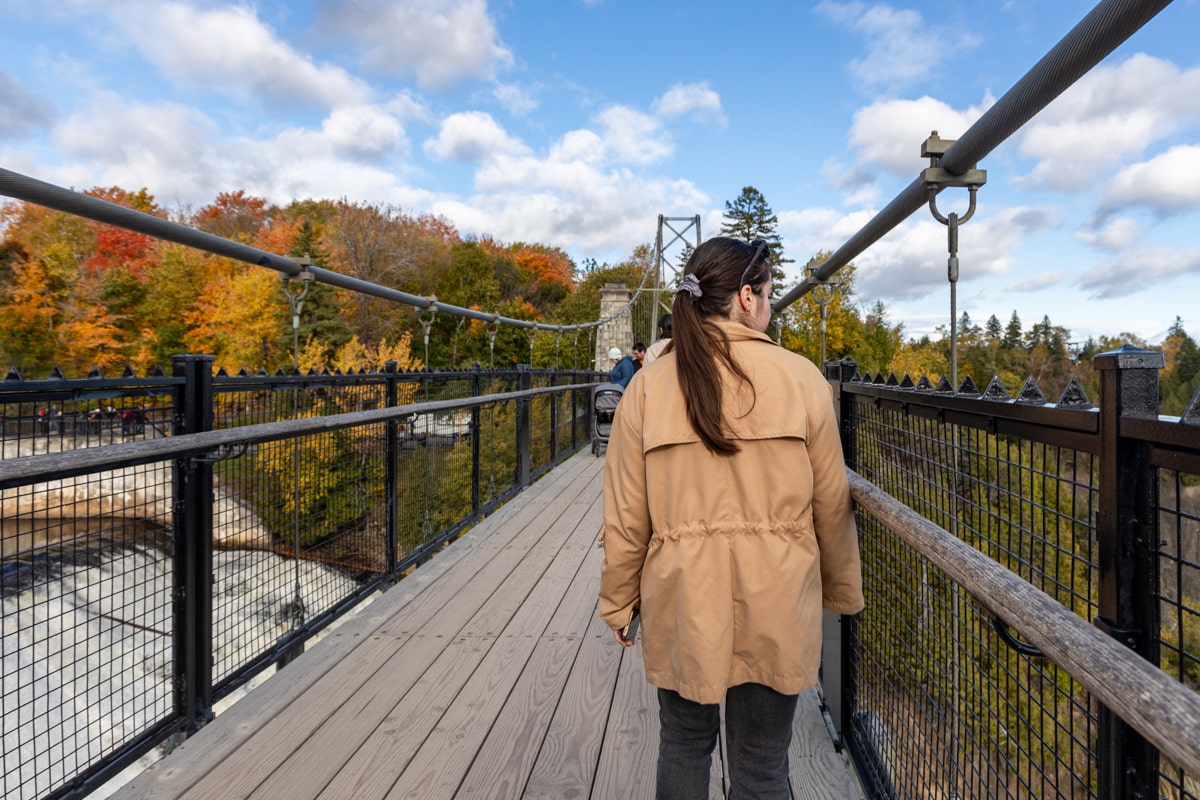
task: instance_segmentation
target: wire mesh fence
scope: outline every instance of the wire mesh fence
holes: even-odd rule
[[[1174,418],[1136,419],[1137,427],[1115,407],[1107,415],[1068,390],[1058,405],[962,391],[902,388],[856,377],[838,383],[848,461],[868,481],[1109,633],[1191,689],[1200,673],[1197,578],[1200,561],[1200,484],[1195,475],[1200,458],[1200,431]],[[1038,797],[1071,798],[1145,796],[1193,798],[1197,782],[1134,734],[1114,734],[1103,707],[1067,672],[1023,641],[988,609],[987,599],[950,579],[860,508],[866,608],[848,629],[853,631],[845,676],[846,739],[874,797]],[[1152,392],[1151,410],[1158,401],[1152,370],[1120,385]],[[1136,409],[1146,406],[1128,389],[1108,395]]]
[[[864,761],[887,797],[1091,797],[1097,786],[1094,742],[1097,720],[1089,694],[1052,663],[1020,654],[1001,639],[968,587],[958,586],[870,518],[860,518],[867,605],[857,624],[853,736],[863,751],[877,754]],[[985,433],[866,404],[856,405],[857,469],[866,479],[1090,619],[1096,613],[1094,539],[1084,508],[1094,507],[1094,490],[1073,471],[1063,475],[1052,467],[1091,458],[1086,454]]]
[[[5,759],[0,795],[13,798],[80,797],[138,756],[211,716],[211,706],[265,668],[285,662],[336,616],[446,542],[519,488],[518,399],[472,400],[482,394],[511,391],[521,385],[519,372],[392,373],[327,376],[210,376],[211,430],[232,433],[231,445],[179,456],[197,388],[175,377],[4,382],[0,387],[3,458],[9,468],[0,479],[0,598],[3,602],[0,695]],[[211,512],[205,520],[186,507],[186,486],[210,471]],[[538,409],[528,424],[545,425],[573,390],[523,398]],[[111,463],[84,472],[71,466],[80,451],[111,452]],[[572,438],[557,433],[558,444],[537,457],[547,467],[570,455]],[[148,462],[107,446],[135,442],[159,448]],[[188,595],[207,590],[211,612],[197,616]],[[265,423],[295,427],[287,435],[259,436]],[[211,664],[205,687],[192,686],[200,662]],[[566,387],[591,372],[544,379]],[[557,437],[548,430],[523,436],[546,444]],[[189,580],[198,554],[212,563]],[[378,412],[397,405],[413,410],[380,418]],[[348,422],[346,414],[376,412],[371,420]]]

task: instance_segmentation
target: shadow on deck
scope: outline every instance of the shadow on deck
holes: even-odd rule
[[[595,544],[602,517],[600,460],[584,453],[566,462],[365,608],[170,754],[113,795],[117,798],[454,798],[652,798],[658,740],[654,689],[644,680],[640,648],[620,649],[596,614],[601,551]],[[844,798],[856,796],[842,756],[834,751],[813,689],[801,697],[791,749],[793,798]],[[723,797],[720,753],[714,759],[711,797]]]

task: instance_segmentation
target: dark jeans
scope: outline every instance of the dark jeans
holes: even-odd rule
[[[725,724],[729,778],[728,800],[787,800],[790,796],[788,782],[788,749],[798,696],[781,694],[768,687],[757,684],[743,684],[729,689],[726,695]],[[701,704],[685,699],[675,692],[659,688],[658,692],[660,723],[660,745],[656,789],[656,800],[706,800],[709,795],[711,754],[715,748],[720,728],[720,709],[718,704]]]

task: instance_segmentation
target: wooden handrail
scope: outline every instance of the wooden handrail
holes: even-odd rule
[[[972,595],[1054,662],[1068,671],[1089,693],[1128,723],[1179,767],[1193,775],[1200,774],[1200,696],[1083,619],[1038,588],[896,500],[853,471],[847,469],[853,500]]]

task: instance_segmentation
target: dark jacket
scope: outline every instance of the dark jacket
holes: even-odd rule
[[[631,356],[626,355],[614,365],[610,372],[609,381],[614,383],[618,383],[623,389],[627,387],[636,370]]]

